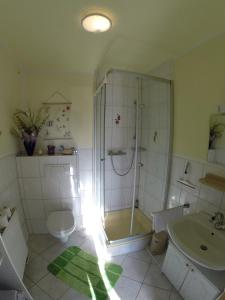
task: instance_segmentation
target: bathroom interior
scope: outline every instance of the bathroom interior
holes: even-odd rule
[[[225,47],[225,3],[221,0],[214,2],[208,0],[188,1],[171,0],[167,1],[135,0],[114,1],[2,0],[0,4],[0,185],[0,300],[69,300],[73,299],[118,300],[201,300],[225,299]]]

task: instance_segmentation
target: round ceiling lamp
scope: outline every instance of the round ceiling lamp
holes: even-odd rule
[[[83,27],[86,31],[94,33],[105,32],[107,31],[111,28],[112,24],[111,20],[107,17],[106,16],[101,14],[95,13],[96,14],[91,14],[84,17],[81,22]]]

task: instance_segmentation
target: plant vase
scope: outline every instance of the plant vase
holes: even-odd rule
[[[33,136],[33,135],[29,135],[31,136],[26,137],[23,142],[24,144],[25,149],[28,156],[32,156],[34,154],[36,143],[36,137]]]

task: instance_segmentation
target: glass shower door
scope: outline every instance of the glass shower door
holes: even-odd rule
[[[167,80],[151,78],[144,78],[142,81],[142,94],[141,117],[141,122],[140,159],[141,164],[139,186],[139,195],[138,195],[140,211],[150,219],[152,213],[164,209],[167,196],[168,176],[169,164],[171,152],[170,146],[171,136],[171,83]]]
[[[163,209],[167,195],[167,185],[170,155],[171,124],[170,115],[171,108],[170,81],[119,71],[112,71],[108,82],[101,87],[95,97],[95,177],[96,201],[100,210],[105,232],[110,242],[117,241],[126,238],[130,239],[142,235],[148,234],[151,230],[151,213]]]
[[[105,189],[104,190],[105,183],[105,124],[105,84],[98,92],[95,97],[95,154],[95,197],[96,205],[100,211],[101,218],[104,222],[104,211]]]

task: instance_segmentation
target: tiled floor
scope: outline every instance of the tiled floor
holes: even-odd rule
[[[82,249],[96,255],[96,244],[91,237],[82,232],[75,232],[71,237],[67,244],[62,244],[49,235],[31,235],[29,241],[30,258],[25,271],[24,281],[31,294],[35,300],[50,300],[54,299],[69,300],[91,300],[72,289],[49,273],[46,266],[67,247],[74,245],[81,247]],[[177,300],[182,299],[175,291],[164,275],[160,273],[159,267],[153,260],[146,250],[133,253],[114,257],[111,260],[116,263],[121,264],[123,268],[123,272],[115,287],[109,295],[109,299],[118,300],[146,300]]]

